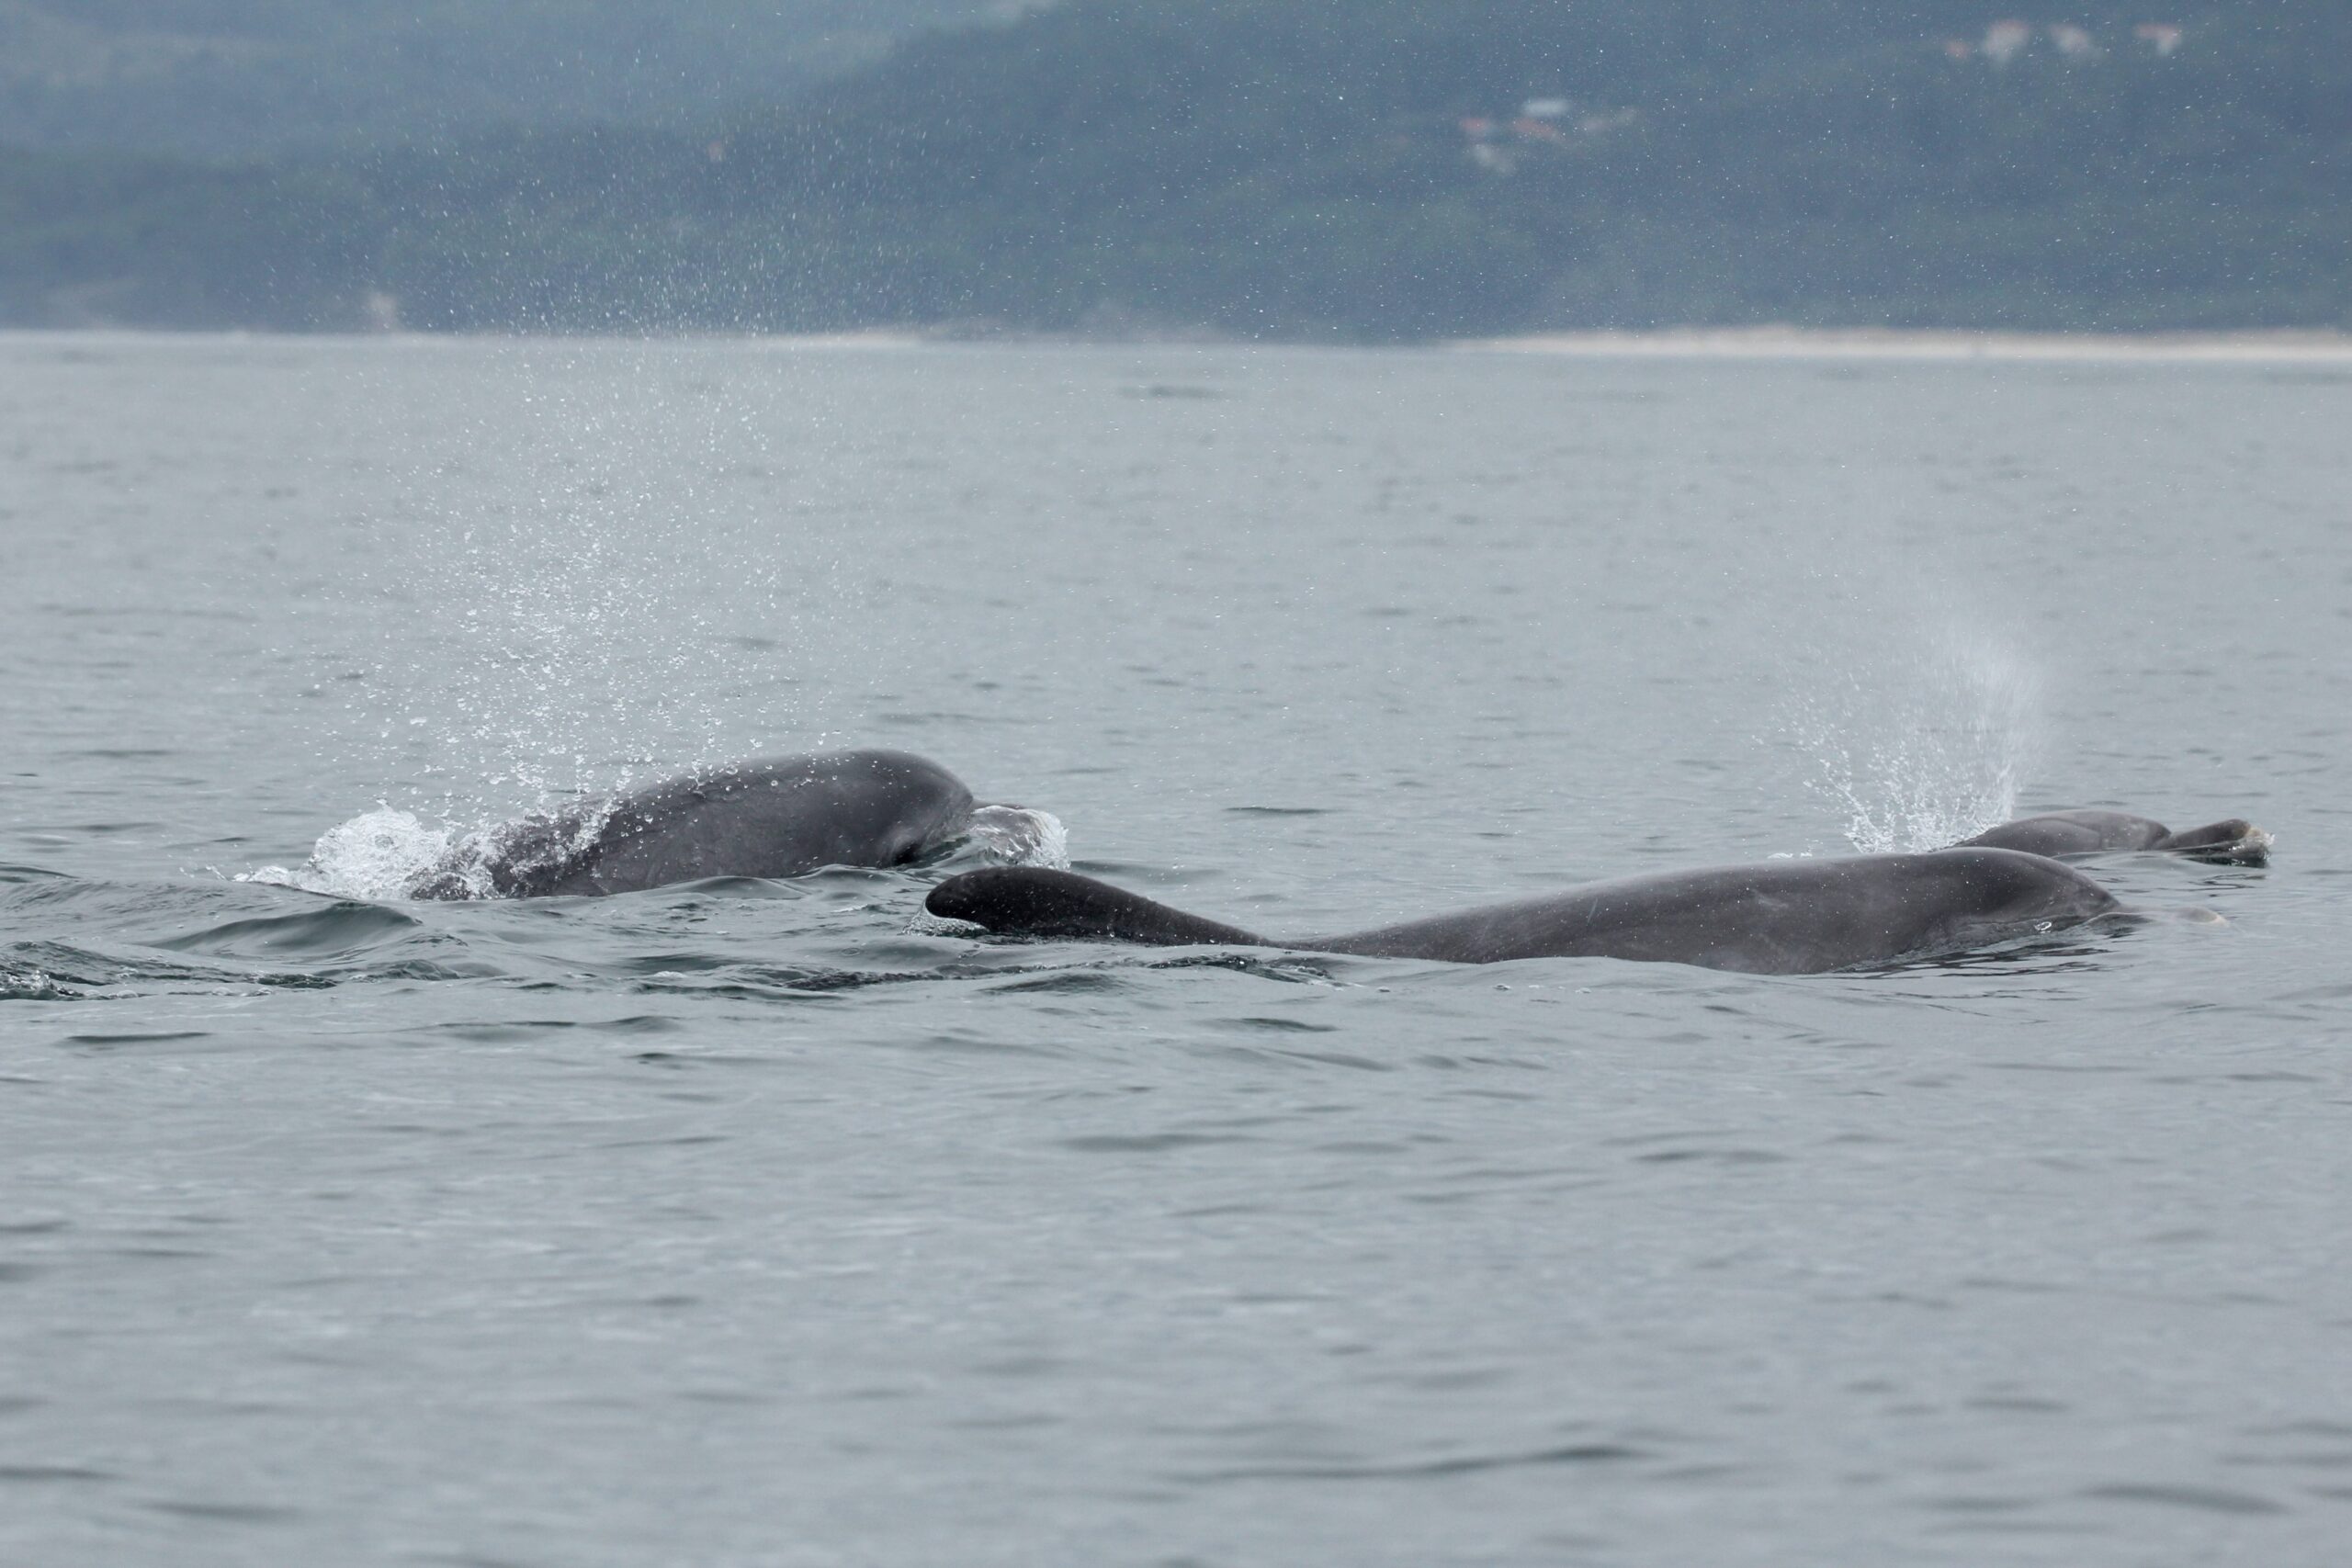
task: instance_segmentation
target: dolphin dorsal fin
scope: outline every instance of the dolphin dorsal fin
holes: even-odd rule
[[[975,871],[944,880],[928,897],[925,907],[934,916],[968,921],[1004,934],[1171,945],[1201,944],[1272,945],[1251,932],[1193,916],[1081,874],[1039,867],[999,867]]]

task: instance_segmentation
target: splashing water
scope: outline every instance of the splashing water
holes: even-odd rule
[[[74,994],[60,986],[46,974],[38,968],[0,963],[0,1000],[32,1000],[40,1001],[68,999]]]
[[[2041,688],[2033,673],[2004,651],[1955,637],[1908,668],[1879,666],[1865,676],[1849,671],[1842,683],[1820,683],[1792,703],[1786,731],[1809,756],[1814,773],[1805,787],[1845,813],[1845,837],[1862,852],[1917,852],[1948,846],[2013,817],[2031,751]]]
[[[1067,826],[1049,812],[1012,807],[993,806],[976,808],[967,843],[989,863],[1067,869],[1069,864]]]
[[[447,854],[452,846],[452,833],[425,824],[409,811],[383,806],[329,829],[319,839],[311,857],[302,867],[265,866],[240,875],[238,881],[271,884],[339,897],[375,900],[402,897],[411,883]]]
[[[376,506],[368,563],[355,571],[351,591],[396,605],[346,689],[346,735],[323,739],[340,766],[356,752],[376,786],[431,818],[486,820],[628,784],[650,773],[827,740],[835,663],[855,661],[842,628],[854,625],[840,568],[856,511],[826,490],[823,399],[789,375],[719,374],[688,353],[609,344],[573,348],[525,345],[481,366],[432,446],[389,441],[383,463],[393,498]]]

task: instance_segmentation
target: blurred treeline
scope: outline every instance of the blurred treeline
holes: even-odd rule
[[[808,330],[918,322],[1102,331],[1186,329],[1381,338],[1566,326],[1755,321],[2117,329],[2352,324],[2352,4],[2293,0],[2183,12],[2108,5],[2040,21],[2003,61],[1984,50],[2007,6],[1928,0],[1075,0],[1006,28],[924,38],[775,107],[688,126],[517,130],[450,141],[230,168],[57,152],[0,158],[0,318],[343,327],[375,318],[423,328]]]
[[[0,0],[0,145],[175,151],[188,156],[257,156],[311,147],[445,135],[504,124],[628,123],[685,125],[750,104],[766,103],[875,57],[912,29],[1012,15],[1038,0]]]

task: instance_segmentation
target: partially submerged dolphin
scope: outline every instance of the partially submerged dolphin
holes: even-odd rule
[[[1967,949],[2074,926],[2120,911],[2118,902],[2095,882],[2058,861],[2003,848],[1960,848],[1923,853],[1788,861],[1630,877],[1579,886],[1553,895],[1356,932],[1279,940],[1196,917],[1081,875],[1035,867],[989,868],[952,876],[934,888],[925,903],[929,913],[1020,936],[1151,943],[1279,947],[1361,955],[1479,964],[1537,957],[1600,956],[1764,974],[1819,973]]]
[[[2273,836],[2245,819],[2233,818],[2176,832],[2151,819],[2124,813],[2100,810],[2072,810],[2038,816],[2007,823],[1962,841],[1962,847],[2004,848],[2048,856],[2147,850],[2178,852],[2196,859],[2256,864],[2266,862]]]
[[[889,750],[759,759],[731,763],[505,824],[464,841],[409,888],[411,897],[435,899],[614,894],[716,876],[790,877],[831,865],[881,867],[910,863],[967,833],[979,811],[969,790],[946,769],[920,757]]]

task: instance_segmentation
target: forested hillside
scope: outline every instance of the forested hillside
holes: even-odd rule
[[[924,28],[1008,18],[1032,0],[0,0],[0,144],[115,149],[197,155],[270,153],[311,145],[441,135],[499,125],[612,120],[679,124],[749,102],[768,102],[821,77],[880,56],[895,39]]]
[[[2352,324],[2352,6],[2312,0],[2178,13],[2112,6],[2033,21],[1980,3],[1814,0],[1075,0],[1007,28],[917,41],[773,108],[674,128],[513,132],[466,143],[233,171],[26,161],[0,180],[0,313],[19,318],[351,324],[372,316],[428,328],[793,330],[910,321],[1392,338],[1555,326],[1760,321],[2085,328]]]

